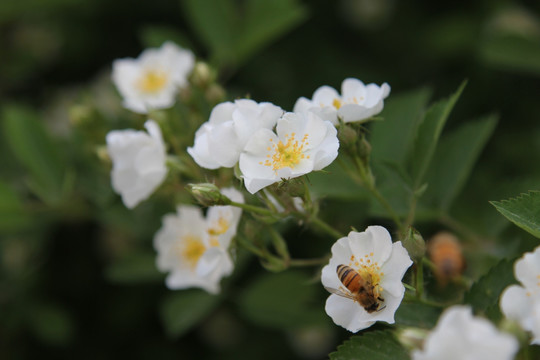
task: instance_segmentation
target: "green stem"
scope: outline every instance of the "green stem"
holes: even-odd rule
[[[424,285],[423,268],[423,260],[421,260],[417,263],[416,270],[416,294],[419,299],[423,298]]]
[[[358,156],[354,156],[354,162],[356,166],[362,180],[362,184],[377,200],[381,204],[398,228],[401,234],[405,234],[407,227],[403,225],[399,217],[399,216],[388,202],[382,195],[375,186],[373,175],[369,167],[366,167]]]
[[[252,205],[231,201],[229,205],[241,208],[241,209],[259,214],[264,215],[273,216],[277,215],[276,213],[264,208]]]
[[[344,235],[340,232],[335,229],[331,226],[317,217],[311,217],[307,219],[308,222],[318,229],[323,231],[334,238],[337,239],[344,237]]]
[[[291,266],[301,267],[304,266],[313,266],[325,264],[329,261],[330,257],[329,255],[320,258],[302,259],[290,259],[289,264]]]

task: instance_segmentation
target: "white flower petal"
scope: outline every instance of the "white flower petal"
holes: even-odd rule
[[[480,359],[508,360],[513,359],[519,348],[517,340],[508,334],[499,332],[495,326],[485,319],[472,316],[471,308],[464,306],[453,306],[445,311],[441,316],[436,327],[430,334],[426,340],[422,351],[417,350],[412,353],[412,360],[448,360],[453,359],[457,360]]]
[[[154,121],[148,120],[145,124],[151,135],[141,131],[136,131],[131,129],[120,131],[112,131],[106,136],[107,149],[113,163],[111,175],[113,189],[122,196],[124,204],[129,208],[136,206],[139,202],[148,198],[163,181],[167,173],[165,148],[159,127]]]

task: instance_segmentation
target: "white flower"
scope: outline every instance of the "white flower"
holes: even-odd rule
[[[276,128],[277,135],[269,129],[261,129],[254,133],[247,143],[240,157],[239,164],[247,190],[252,194],[265,187],[282,179],[295,178],[313,171],[320,170],[329,165],[338,155],[339,142],[337,138],[337,132],[334,126],[328,121],[324,121],[313,113],[300,114],[292,113],[287,113],[279,119]]]
[[[115,60],[113,64],[112,79],[123,98],[124,107],[138,113],[146,113],[152,109],[159,109],[171,107],[175,101],[175,97],[179,89],[187,85],[187,77],[194,67],[194,56],[192,52],[181,48],[171,42],[166,42],[159,48],[153,48],[143,51],[137,59],[128,58]]]
[[[392,243],[391,236],[385,228],[380,226],[369,226],[364,233],[351,231],[348,236],[340,239],[332,246],[332,256],[328,265],[323,268],[321,280],[324,287],[332,293],[327,300],[325,310],[335,323],[352,332],[356,332],[371,326],[377,321],[384,321],[388,323],[394,323],[394,314],[401,302],[404,295],[405,289],[401,281],[407,269],[411,266],[412,262],[406,250],[400,242]]]
[[[169,273],[166,279],[166,285],[171,289],[183,289],[191,287],[199,287],[213,294],[220,292],[220,280],[231,273],[233,269],[233,262],[228,251],[231,240],[234,237],[241,214],[241,209],[229,206],[215,206],[208,209],[207,218],[203,217],[200,209],[192,206],[179,206],[176,214],[166,215],[163,219],[163,226],[156,234],[154,238],[154,246],[158,253],[157,266],[160,271]],[[222,193],[237,202],[243,202],[243,196],[235,189],[223,189]]]
[[[107,150],[113,164],[111,175],[113,189],[120,194],[125,205],[130,209],[134,207],[141,201],[147,199],[164,180],[167,173],[165,148],[159,126],[152,120],[148,120],[145,124],[148,133],[131,129],[110,131],[106,136]]]
[[[334,88],[327,86],[322,86],[315,91],[311,100],[304,97],[299,98],[294,107],[294,112],[299,112],[314,111],[326,120],[330,121],[334,124],[338,124],[338,118],[340,118],[345,122],[361,121],[377,114],[382,111],[384,104],[384,99],[390,94],[390,87],[387,83],[383,83],[380,87],[375,84],[364,85],[362,81],[352,78],[347,78],[342,83],[342,89],[341,96]]]
[[[510,335],[499,331],[492,323],[485,319],[473,316],[471,308],[466,306],[454,306],[444,311],[435,328],[427,337],[422,351],[418,350],[413,351],[412,360],[478,360],[482,359],[497,360],[508,360],[513,359],[519,348],[518,341]]]
[[[253,133],[262,128],[272,129],[283,112],[281,108],[270,103],[260,103],[247,99],[240,99],[233,102],[227,102],[219,104],[213,109],[208,121],[202,125],[196,133],[194,145],[187,150],[199,166],[210,169],[215,169],[221,167],[234,167],[238,161],[241,152]]]
[[[508,318],[519,322],[523,329],[532,332],[533,335],[532,344],[540,345],[540,247],[537,247],[533,253],[527,253],[514,264],[514,273],[516,278],[522,285],[512,285],[506,288],[501,295],[500,304],[501,311]]]

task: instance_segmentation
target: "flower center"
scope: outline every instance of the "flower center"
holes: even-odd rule
[[[364,98],[363,96],[359,99],[356,97],[349,98],[345,100],[340,99],[336,98],[332,101],[332,106],[338,110],[344,105],[347,104],[358,104],[365,99]]]
[[[167,74],[162,71],[149,70],[139,79],[138,84],[139,89],[147,93],[155,93],[163,88],[167,81]]]
[[[229,224],[225,218],[221,217],[220,217],[213,227],[208,228],[208,233],[212,236],[218,236],[224,234],[229,228]]]
[[[370,253],[356,259],[355,255],[351,255],[349,265],[357,270],[361,275],[370,275],[374,289],[374,294],[376,298],[380,297],[383,290],[383,288],[379,285],[384,274],[384,273],[380,271],[381,269],[378,263],[372,260],[373,254],[374,253]]]
[[[206,248],[201,239],[198,236],[188,235],[182,239],[184,244],[183,248],[181,251],[181,257],[189,263],[190,267],[194,268],[200,258],[206,250]]]
[[[268,154],[267,159],[263,162],[259,163],[266,166],[271,166],[274,171],[287,167],[294,168],[301,160],[310,158],[310,156],[303,153],[304,149],[304,146],[308,145],[308,134],[305,134],[301,140],[297,140],[295,132],[290,134],[286,134],[285,137],[287,140],[285,144],[280,140],[278,144],[273,143],[271,138],[272,145],[267,148],[268,152],[274,150],[273,154]]]

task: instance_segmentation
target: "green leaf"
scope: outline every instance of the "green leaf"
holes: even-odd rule
[[[418,128],[415,140],[414,148],[409,159],[411,166],[411,175],[416,187],[420,186],[424,181],[424,176],[430,164],[434,153],[441,133],[450,113],[466,85],[466,80],[460,86],[456,92],[447,99],[438,101],[429,108]]]
[[[442,311],[441,308],[419,303],[402,303],[395,314],[396,323],[400,325],[430,329],[435,326]]]
[[[221,301],[222,297],[209,294],[201,290],[187,290],[174,293],[166,297],[161,307],[160,312],[161,319],[165,327],[167,334],[171,337],[179,337],[187,332],[210,314],[210,313]]]
[[[64,185],[66,174],[65,164],[62,161],[59,155],[59,150],[50,138],[42,124],[35,113],[28,108],[16,105],[5,106],[2,112],[3,123],[3,127],[5,138],[16,158],[24,165],[31,175],[31,179],[29,184],[34,192],[46,202],[50,204],[57,204],[62,198],[64,194]]]
[[[371,154],[373,162],[386,161],[391,161],[402,166],[405,161],[405,157],[412,149],[414,142],[417,128],[421,120],[431,94],[431,90],[427,88],[422,88],[407,93],[390,96],[385,103],[384,109],[380,115],[385,120],[372,123],[369,140],[372,147],[372,152]]]
[[[306,18],[306,9],[296,0],[248,0],[240,3],[232,0],[188,0],[183,2],[184,8],[187,13],[186,17],[195,31],[210,50],[213,59],[218,65],[223,66],[231,65],[236,66],[247,59],[260,49]]]
[[[406,360],[410,359],[409,355],[406,349],[396,340],[391,331],[371,331],[359,336],[354,336],[339,346],[337,351],[329,355],[330,360],[358,360],[362,359],[377,360]]]
[[[491,203],[499,212],[516,225],[538,238],[540,238],[540,191],[528,191],[530,192],[508,200],[496,201],[492,201]]]
[[[106,277],[112,282],[127,284],[130,284],[163,281],[165,275],[158,271],[155,264],[155,254],[148,252],[140,253],[131,253],[116,261],[106,269]]]
[[[437,147],[434,157],[437,161],[433,161],[426,175],[426,182],[429,184],[425,195],[422,199],[422,203],[429,204],[430,208],[446,210],[451,206],[453,200],[459,193],[468,178],[471,171],[487,141],[491,135],[495,127],[497,120],[497,116],[491,115],[483,118],[477,121],[466,123],[456,130],[442,138],[440,143]]]
[[[524,35],[520,34],[499,33],[488,36],[481,45],[479,49],[480,57],[483,61],[492,66],[507,70],[523,72],[536,75],[540,75],[540,38],[531,34]]]
[[[230,0],[187,0],[182,2],[184,9],[187,13],[185,17],[191,24],[192,27],[200,38],[206,45],[211,50],[212,56],[222,63],[234,60],[234,49],[235,37],[237,36],[240,20],[235,7],[235,2]]]
[[[264,274],[255,280],[241,296],[240,301],[240,309],[246,318],[261,326],[282,329],[291,329],[303,327],[307,325],[320,324],[327,321],[323,307],[313,300],[320,289],[312,284],[308,284],[309,277],[298,271],[288,271],[283,273],[273,274]]]
[[[22,204],[19,198],[13,189],[7,184],[0,182],[0,232],[8,232],[17,230],[28,226],[31,217],[25,212]]]
[[[28,318],[29,327],[40,340],[49,345],[55,345],[55,346],[67,344],[73,337],[74,324],[70,316],[65,309],[53,304],[39,304],[30,310]]]
[[[282,35],[301,22],[304,21],[307,15],[306,9],[298,4],[297,0],[275,0],[271,1],[265,0],[250,0],[246,2],[245,17],[245,22],[243,26],[241,37],[238,41],[237,51],[239,60],[243,60],[255,53],[274,39]]]
[[[500,295],[506,287],[516,282],[514,276],[513,268],[514,260],[505,259],[499,262],[477,281],[473,285],[465,294],[464,301],[472,306],[475,311],[485,313],[488,308],[498,305]]]
[[[318,198],[330,198],[357,201],[366,198],[366,191],[359,185],[353,181],[350,177],[343,169],[337,161],[336,161],[322,171],[313,172],[308,175],[308,181],[310,185],[311,192]]]

